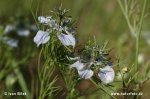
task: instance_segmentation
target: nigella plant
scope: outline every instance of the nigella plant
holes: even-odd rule
[[[58,9],[59,10],[58,12],[60,13],[56,13],[56,18],[53,16],[39,16],[38,19],[39,23],[44,26],[47,27],[45,30],[40,30],[38,31],[36,36],[34,37],[34,41],[37,45],[38,47],[40,44],[44,44],[48,42],[51,36],[52,38],[53,36],[53,35],[57,37],[56,39],[57,39],[65,46],[72,46],[74,49],[75,45],[76,40],[75,42],[74,32],[75,32],[73,28],[69,26],[72,24],[72,18],[64,16],[64,15],[69,11],[65,9],[61,11],[62,10]]]
[[[46,79],[51,79],[51,76],[45,74],[44,72],[48,73],[46,74],[52,73],[48,71],[57,71],[61,74],[60,75],[56,75],[56,77],[58,76],[64,80],[63,83],[65,83],[66,86],[64,88],[61,84],[60,86],[64,89],[59,91],[63,91],[66,89],[68,91],[64,93],[64,95],[68,95],[68,97],[72,97],[74,96],[78,93],[76,93],[72,96],[72,93],[76,92],[71,88],[74,88],[76,83],[72,83],[77,81],[77,80],[73,78],[76,78],[76,75],[72,72],[71,71],[67,65],[68,64],[70,63],[66,56],[67,56],[73,52],[76,44],[75,34],[76,34],[74,21],[72,19],[69,15],[68,17],[68,11],[70,10],[62,9],[62,7],[57,8],[59,9],[53,9],[55,10],[51,11],[51,15],[45,16],[40,16],[37,18],[38,22],[39,29],[37,33],[34,37],[33,40],[35,43],[37,47],[41,47],[41,51],[39,55],[38,70],[39,77],[41,85],[40,84],[39,97],[41,99],[43,99],[48,92],[46,94],[42,89],[43,87],[45,91],[53,88],[50,88],[50,84],[53,85],[50,81],[51,80],[45,81],[43,80]],[[41,65],[40,62],[42,60],[44,61],[43,66],[39,66]],[[54,82],[56,82],[56,79],[53,79]],[[54,94],[53,90],[49,90],[53,92]],[[49,97],[52,97],[53,95],[52,96],[50,95]],[[66,77],[69,76],[71,77]],[[54,89],[55,90],[58,88]]]
[[[39,95],[39,99],[43,99],[46,97],[54,98],[56,94],[61,94],[56,98],[60,98],[75,99],[79,96],[80,96],[80,92],[76,89],[81,81],[89,81],[96,85],[99,89],[104,90],[104,92],[110,95],[111,94],[106,91],[105,90],[105,86],[109,88],[114,81],[115,77],[115,73],[113,63],[109,55],[110,49],[106,49],[106,47],[107,43],[105,43],[101,46],[99,46],[96,42],[96,41],[89,40],[87,44],[81,49],[83,50],[78,50],[76,54],[76,41],[75,37],[76,33],[74,25],[75,25],[71,17],[67,14],[69,10],[63,9],[60,6],[59,8],[54,10],[51,15],[45,16],[40,16],[37,18],[38,22],[38,26],[40,27],[36,35],[34,36],[33,41],[35,42],[36,46],[41,48],[41,50],[39,54],[38,67],[38,74],[40,86]],[[57,82],[61,82],[61,84],[57,86]],[[52,74],[56,74],[53,78]],[[54,73],[56,72],[57,74]]]
[[[79,56],[74,58],[70,58],[70,60],[76,60],[76,62],[71,65],[70,64],[70,68],[75,68],[78,72],[79,77],[82,79],[89,79],[93,77],[91,76],[96,76],[100,79],[98,80],[104,84],[108,84],[113,82],[114,80],[115,73],[113,67],[113,65],[109,57],[109,50],[107,50],[103,47],[99,47],[101,46],[94,44],[97,42],[92,43],[90,40],[85,46]]]
[[[49,58],[53,60],[62,61],[64,63],[63,61],[66,61],[67,63],[66,55],[72,52],[75,47],[76,42],[75,35],[76,34],[74,21],[73,21],[71,17],[67,15],[67,14],[69,10],[63,9],[60,7],[57,9],[53,9],[55,10],[51,11],[51,15],[43,16],[39,16],[37,19],[39,24],[38,24],[40,28],[39,29],[37,33],[33,39],[38,48],[41,44],[43,50],[44,56],[45,57]],[[48,54],[50,55],[45,55]]]

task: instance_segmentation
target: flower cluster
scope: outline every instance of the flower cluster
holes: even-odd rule
[[[0,41],[1,41],[9,46],[9,47],[14,48],[18,47],[19,39],[21,37],[25,37],[29,36],[31,32],[36,32],[38,30],[36,26],[36,25],[28,23],[21,22],[24,20],[19,20],[18,22],[14,22],[11,24],[6,25],[4,29],[3,33],[0,37]]]
[[[99,46],[95,45],[89,43],[89,44],[86,45],[81,54],[77,57],[68,57],[69,55],[67,54],[68,60],[73,61],[75,62],[71,65],[70,64],[70,68],[75,68],[77,71],[80,78],[85,79],[90,79],[92,76],[97,75],[97,77],[103,82],[101,83],[107,84],[113,82],[115,74],[111,63],[107,57],[108,56],[108,52],[104,50],[106,48],[100,48]],[[56,41],[56,39],[66,46],[70,46],[70,45],[74,48],[76,43],[75,36],[74,38],[75,30],[72,26],[73,22],[71,17],[66,17],[65,15],[67,11],[67,10],[63,9],[65,10],[60,10],[55,12],[55,17],[51,16],[40,16],[39,15],[38,20],[40,24],[43,28],[43,30],[39,30],[35,36],[33,40],[37,45],[38,48],[41,44],[45,44],[48,43],[52,39],[54,38]]]
[[[104,51],[101,49],[98,50],[98,47],[93,47],[89,46],[88,48],[83,51],[83,55],[79,56],[81,57],[70,58],[70,60],[76,60],[76,62],[71,65],[70,64],[70,68],[75,68],[77,71],[80,77],[80,78],[85,79],[89,79],[93,76],[95,75],[99,77],[98,78],[103,82],[101,83],[107,84],[113,82],[115,74],[114,69],[113,71],[113,66],[109,59],[107,57],[108,55],[106,51]]]
[[[13,24],[9,24],[5,27],[4,34],[8,34],[12,32],[16,32],[18,36],[24,36],[25,37],[30,35],[30,31],[37,31],[37,27],[34,25],[32,25],[28,27],[24,26],[20,24],[18,25],[20,26]]]
[[[62,11],[65,13],[57,14],[60,16],[58,16],[60,19],[58,20],[52,16],[39,16],[38,19],[39,23],[43,25],[49,27],[45,30],[39,30],[34,38],[34,41],[37,45],[38,47],[40,44],[44,44],[46,43],[50,40],[52,33],[56,32],[55,33],[55,34],[59,40],[60,40],[62,44],[66,46],[71,46],[69,45],[73,46],[74,49],[75,45],[75,41],[76,43],[74,36],[75,31],[74,29],[70,27],[72,23],[72,18],[68,17],[62,18],[60,18],[64,14],[66,13],[66,10]]]

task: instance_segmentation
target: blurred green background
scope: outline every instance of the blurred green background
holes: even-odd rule
[[[71,15],[75,21],[76,19],[77,21],[77,29],[78,41],[82,44],[86,43],[86,42],[89,38],[93,38],[94,35],[100,44],[105,41],[109,41],[108,47],[112,48],[111,56],[114,61],[118,57],[123,61],[123,65],[127,65],[128,66],[133,64],[135,56],[135,38],[131,36],[127,24],[118,4],[116,0],[0,0],[0,24],[1,26],[5,26],[9,23],[9,19],[14,16],[18,13],[20,13],[27,17],[31,18],[34,23],[34,20],[31,13],[31,6],[34,13],[39,3],[38,16],[43,15],[50,15],[50,10],[51,10],[55,7],[57,7],[62,3],[63,8],[70,9],[69,15]],[[148,60],[149,62],[150,54],[150,46],[145,39],[141,39],[140,47],[140,51],[144,56],[144,61],[140,66],[142,67]],[[144,20],[143,29],[143,31],[146,31],[150,32],[150,14],[149,16],[150,8],[150,2],[148,2],[147,11],[147,15]],[[149,81],[143,88],[144,92],[144,99],[149,99],[148,95],[150,91],[150,86],[148,85]],[[142,4],[140,0],[136,0],[140,2],[139,6],[140,5]],[[150,33],[149,35],[149,40],[150,38]]]
[[[8,21],[8,18],[14,16],[16,12],[17,13],[20,12],[27,16],[32,16],[30,10],[31,10],[30,6],[34,7],[35,9],[38,5],[38,1],[39,2],[39,6],[38,15],[49,15],[51,10],[55,7],[58,7],[61,2],[63,6],[63,7],[67,9],[70,9],[70,13],[69,14],[74,17],[73,18],[77,20],[77,30],[81,41],[85,41],[90,36],[91,36],[95,35],[98,40],[101,41],[113,39],[112,40],[111,42],[116,42],[117,38],[124,33],[128,33],[128,28],[125,20],[118,4],[116,0],[106,0],[108,1],[100,0],[12,0],[0,0],[0,23],[3,24],[3,23]],[[144,27],[145,30],[149,31],[150,19],[147,17],[150,15],[148,15],[145,20]],[[148,10],[150,7],[150,2],[148,2],[147,13],[150,10]],[[32,2],[33,4],[30,3]],[[81,37],[83,36],[84,38]]]

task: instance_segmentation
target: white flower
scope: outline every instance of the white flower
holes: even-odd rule
[[[128,69],[129,68],[126,67],[122,68],[121,72],[122,71],[124,73],[128,71]]]
[[[113,82],[115,74],[114,69],[113,71],[112,67],[108,66],[103,67],[105,68],[100,69],[100,73],[99,71],[98,76],[99,76],[101,81],[103,82],[101,83],[107,84]]]
[[[86,79],[90,79],[93,75],[94,74],[92,70],[88,69],[84,69],[86,70],[79,70],[78,73],[81,78]]]
[[[52,26],[52,28],[57,30],[58,26],[56,23],[56,20],[52,19],[52,16],[46,16],[48,17],[40,16],[39,15],[38,20],[39,22],[46,25],[50,25],[51,28]]]
[[[145,58],[144,60],[144,54],[142,53],[141,52],[138,56],[138,63],[140,64],[144,63]]]
[[[50,22],[52,18],[52,16],[46,16],[48,17],[40,16],[39,15],[38,20],[39,22],[45,24],[51,23]]]
[[[84,68],[84,64],[79,61],[75,62],[74,64],[70,65],[70,68],[76,68],[78,71],[83,69]]]
[[[5,42],[5,43],[11,47],[14,48],[18,47],[18,40],[14,39],[10,39]]]
[[[19,36],[28,36],[30,33],[30,31],[26,29],[18,29],[17,32]]]
[[[65,45],[67,46],[72,45],[74,49],[75,43],[75,39],[72,34],[66,34],[60,33],[62,34],[58,35],[59,40]]]
[[[13,25],[7,25],[5,28],[4,33],[6,34],[16,29],[15,28]]]
[[[39,30],[34,38],[34,42],[37,44],[37,48],[40,44],[44,44],[48,42],[50,38],[49,33],[44,31]]]

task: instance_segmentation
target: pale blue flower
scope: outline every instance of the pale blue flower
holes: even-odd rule
[[[83,69],[84,68],[84,64],[79,61],[76,62],[71,65],[70,64],[70,68],[76,68],[78,71]]]
[[[4,36],[0,36],[0,41],[1,41],[11,47],[14,48],[18,47],[18,40],[9,38]]]
[[[37,48],[40,44],[44,44],[48,42],[50,38],[49,33],[44,31],[39,30],[34,38],[34,42],[37,44]]]
[[[58,35],[59,40],[65,45],[67,46],[72,45],[74,49],[75,43],[75,39],[72,34],[66,34],[60,33],[62,34]]]
[[[19,36],[28,36],[30,33],[30,31],[26,29],[18,29],[17,32]]]
[[[75,62],[74,64],[70,65],[70,68],[76,68],[76,70],[77,70],[80,77],[80,78],[84,79],[88,79],[92,77],[94,73],[92,70],[87,68],[88,69],[83,68],[85,67],[84,64],[79,61]]]
[[[80,78],[85,79],[89,79],[93,76],[94,72],[90,69],[87,69],[83,70],[79,70],[78,73],[80,77]]]
[[[18,40],[14,39],[7,39],[9,40],[5,41],[6,44],[13,48],[19,47],[18,46]]]
[[[103,84],[107,84],[113,82],[114,80],[115,73],[112,67],[107,65],[108,66],[106,66],[103,68],[101,68],[99,73],[98,74],[99,77]]]
[[[56,31],[57,31],[57,35],[58,39],[63,43],[61,44],[68,46],[72,45],[74,49],[75,45],[75,39],[71,33],[69,33],[68,28],[69,27],[65,27],[65,28],[60,25],[57,24],[56,20],[51,17],[53,16],[46,16],[48,17],[40,16],[39,15],[38,19],[40,23],[47,25],[49,25],[52,32],[53,30]],[[68,34],[66,34],[62,33],[64,32]]]

